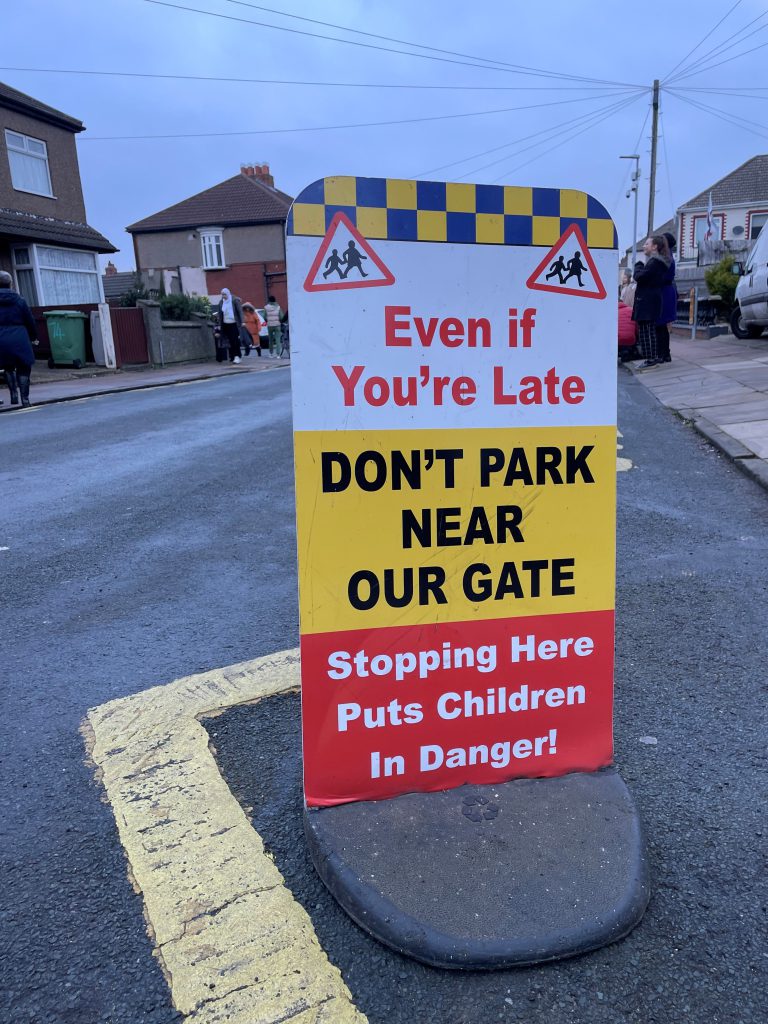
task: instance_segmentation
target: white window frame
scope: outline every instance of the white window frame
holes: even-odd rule
[[[55,199],[56,197],[53,192],[47,148],[47,143],[43,140],[28,136],[21,132],[11,128],[5,128],[5,135],[6,146],[8,153],[8,160],[13,190]],[[48,186],[48,192],[39,192],[35,190],[21,187],[14,181],[13,166],[10,156],[11,152],[21,153],[28,158],[44,161]],[[29,141],[42,146],[44,150],[43,154],[31,152],[28,146]],[[19,146],[11,142],[10,136],[16,136],[23,139],[23,146]]]
[[[37,300],[36,306],[40,304],[40,280],[39,269],[36,262],[35,246],[31,244],[12,246],[12,259],[16,285],[20,292],[19,277],[19,270],[31,270],[33,275],[34,284]],[[17,250],[26,249],[29,253],[29,260],[25,262],[20,262],[17,257]]]
[[[46,270],[54,272],[63,270],[59,267],[48,266],[41,258],[40,249],[53,249],[68,252],[76,251],[94,257],[95,270],[89,270],[74,268],[66,268],[66,273],[79,273],[96,277],[99,295],[98,302],[103,303],[104,299],[103,284],[97,254],[90,250],[82,250],[45,244],[39,245],[27,243],[12,245],[14,272],[18,266],[16,256],[17,249],[27,249],[30,254],[30,263],[22,264],[22,269],[33,269],[35,285],[39,306],[51,305],[43,284],[42,270]]]
[[[754,218],[759,217],[767,218],[760,227],[764,227],[767,222],[768,224],[768,209],[761,208],[750,211],[748,219],[748,233],[745,232],[747,241],[751,243],[755,242],[759,231],[753,238],[752,233],[754,227],[753,222]]]
[[[707,213],[702,214],[695,214],[693,217],[693,231],[694,247],[697,251],[699,246],[703,241],[707,228]],[[725,217],[723,213],[712,213],[712,223],[716,230],[712,241],[723,241],[725,229]]]
[[[202,267],[206,270],[226,269],[226,262],[223,239],[224,229],[221,227],[207,227],[198,229],[200,239],[202,259]],[[209,245],[214,253],[217,248],[220,258],[220,263],[208,262],[208,249]]]

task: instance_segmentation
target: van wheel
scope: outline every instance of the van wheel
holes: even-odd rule
[[[731,313],[730,322],[730,326],[733,334],[738,338],[743,340],[750,338],[752,339],[760,337],[763,331],[763,327],[755,324],[748,324],[744,319],[738,304]]]

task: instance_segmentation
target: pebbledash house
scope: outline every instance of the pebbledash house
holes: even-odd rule
[[[151,294],[179,292],[217,297],[223,287],[259,307],[265,304],[269,294],[274,294],[282,307],[287,308],[285,252],[285,225],[292,198],[275,187],[268,164],[248,164],[241,167],[240,173],[208,189],[130,225],[126,229],[133,237],[137,271],[143,285]]]
[[[680,294],[697,285],[706,296],[705,273],[708,267],[729,255],[735,260],[743,260],[768,219],[768,154],[754,156],[677,208],[673,218],[656,228],[653,233],[671,232],[678,240],[676,282]],[[629,254],[628,249],[622,264],[628,266]],[[711,218],[710,238],[706,238],[708,231],[708,218]],[[638,239],[638,251],[643,242]]]
[[[0,265],[0,269],[11,273],[16,287],[39,316],[39,307],[56,308],[66,307],[93,308],[104,299],[97,255],[118,251],[105,237],[87,223],[76,146],[76,135],[84,130],[82,122],[0,82]],[[47,337],[42,330],[41,344],[45,348]]]
[[[676,223],[678,238],[678,262],[681,269],[703,268],[729,255],[737,259],[744,257],[768,219],[768,155],[756,155],[697,195],[680,206],[676,212]],[[711,208],[711,237],[707,240],[708,212]]]

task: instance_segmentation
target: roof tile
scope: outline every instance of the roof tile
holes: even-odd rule
[[[0,208],[0,234],[22,239],[31,239],[52,244],[58,243],[73,247],[95,251],[101,253],[109,253],[120,251],[95,229],[84,223],[62,220],[56,218],[26,213],[5,208]]]
[[[261,182],[257,179],[239,173],[233,177],[174,205],[128,226],[126,230],[132,233],[148,232],[209,226],[222,226],[282,221],[286,219],[292,200],[288,195]]]
[[[751,203],[765,203],[768,199],[768,155],[756,155],[711,186],[683,204],[679,209],[683,210],[698,209],[707,209],[710,191],[712,195],[713,208]]]
[[[28,95],[5,84],[0,81],[0,107],[5,107],[23,112],[74,132],[79,132],[85,130],[82,122],[54,108],[47,105]]]

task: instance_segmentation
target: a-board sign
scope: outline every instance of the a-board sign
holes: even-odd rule
[[[611,762],[615,551],[616,366],[617,303],[604,286],[615,278],[617,239],[604,206],[581,191],[330,176],[309,186],[294,201],[287,228],[298,544],[305,797],[310,807],[481,783],[594,770]]]

